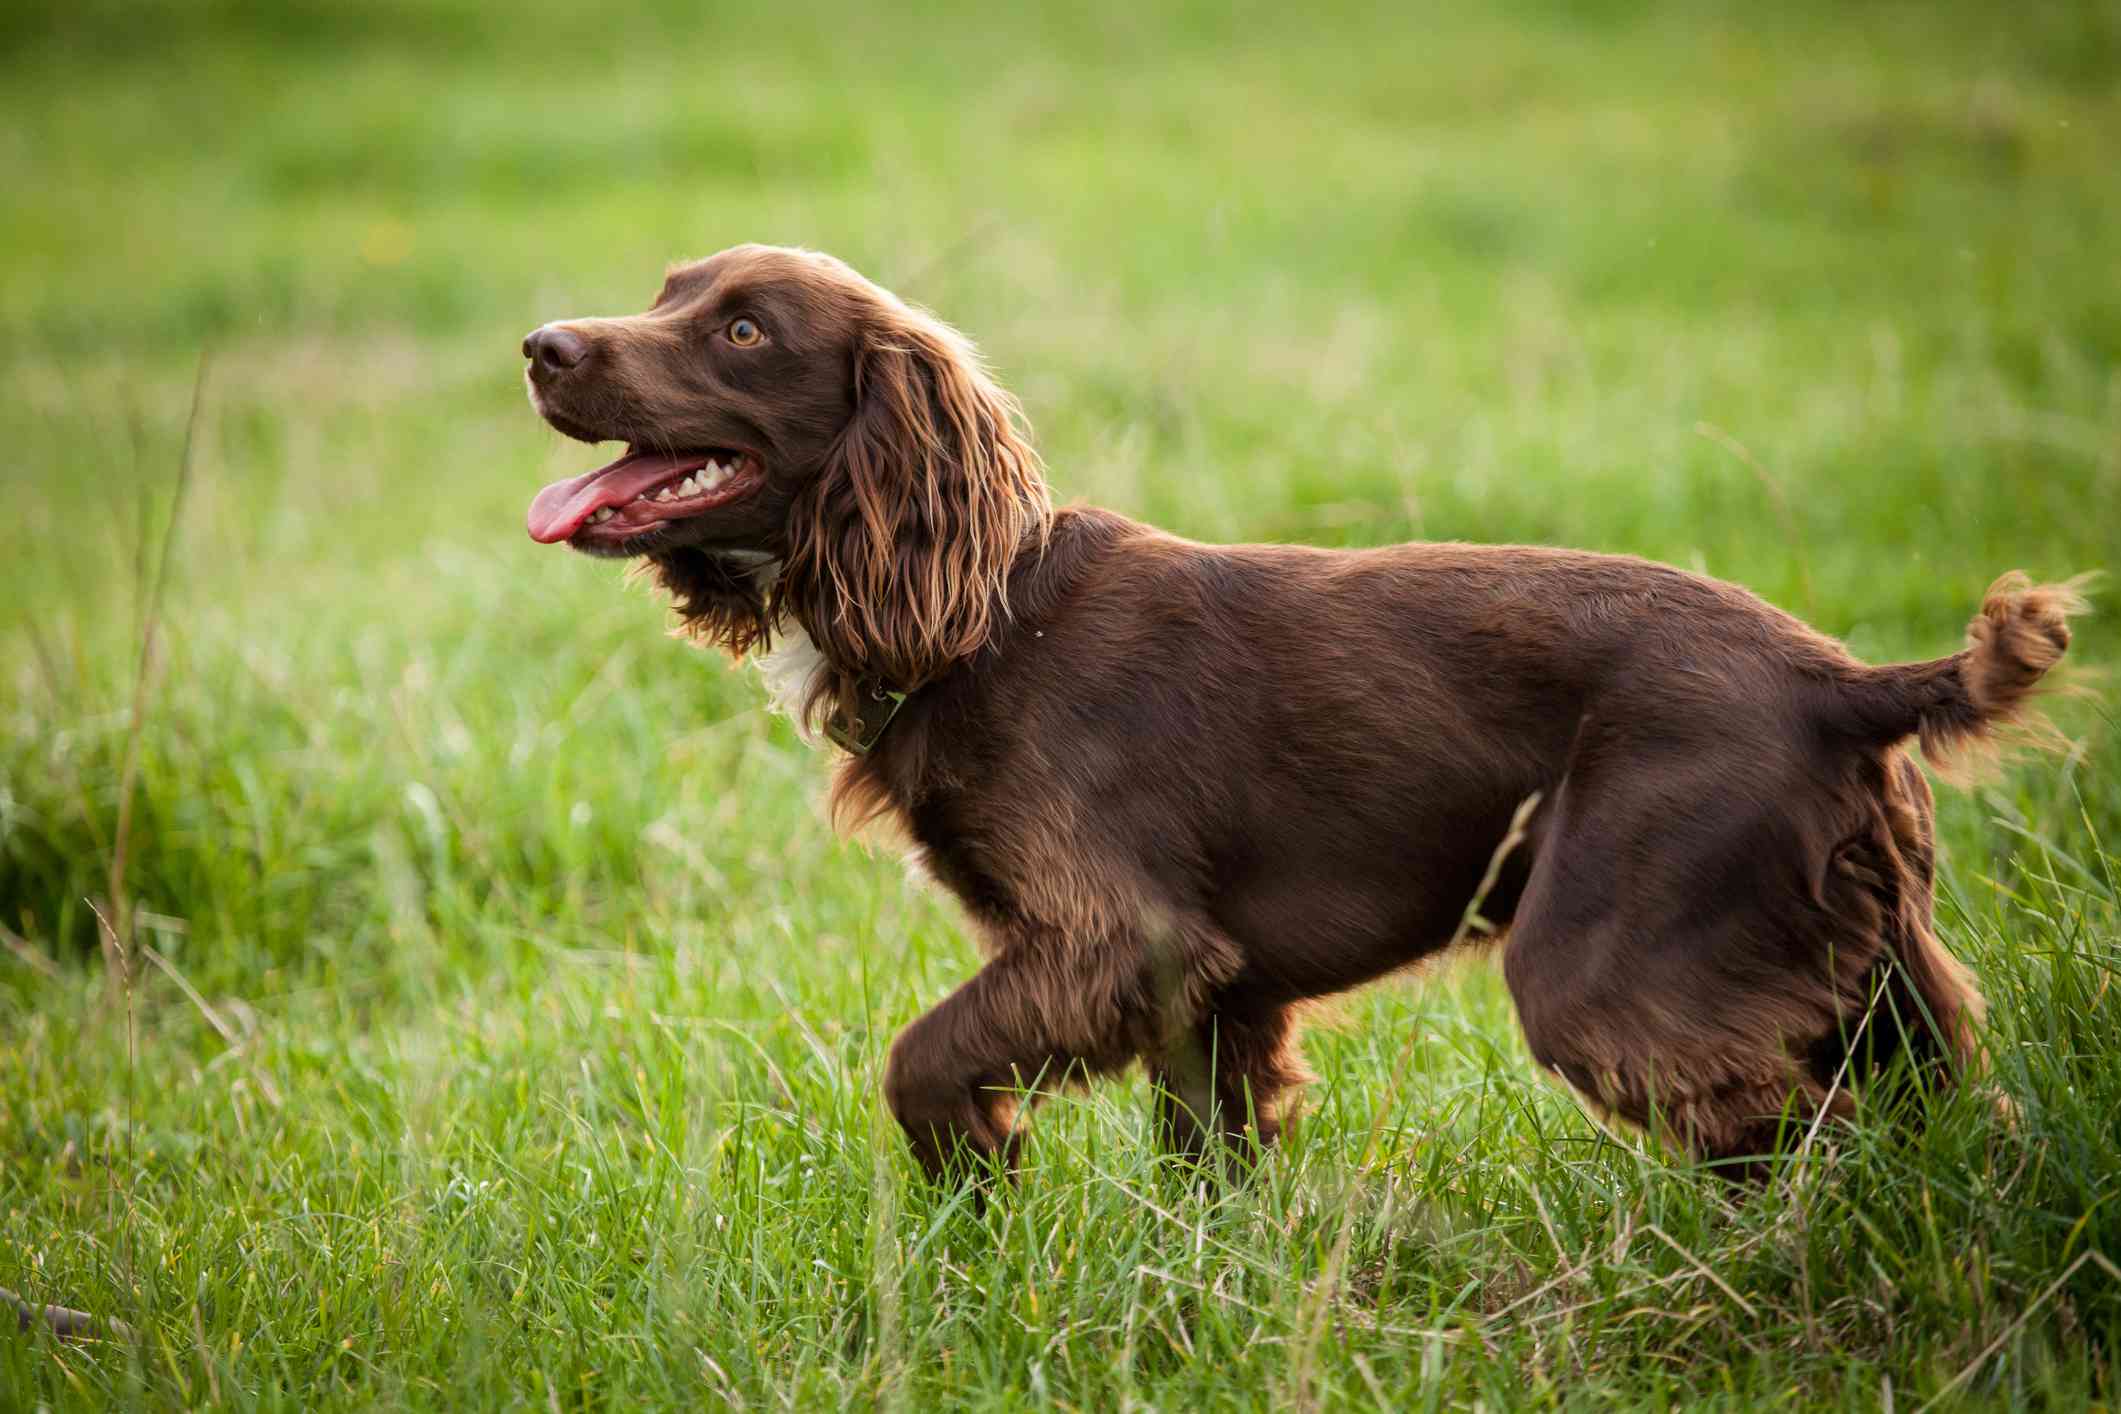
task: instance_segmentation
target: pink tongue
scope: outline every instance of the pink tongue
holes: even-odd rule
[[[630,452],[605,466],[547,486],[536,495],[528,510],[527,526],[531,539],[547,544],[565,541],[577,533],[588,517],[603,507],[620,507],[667,479],[705,465],[704,456],[664,453]]]

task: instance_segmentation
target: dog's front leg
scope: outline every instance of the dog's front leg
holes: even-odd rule
[[[1138,1053],[1147,1011],[1130,989],[1105,976],[1076,949],[1024,945],[1005,952],[904,1031],[892,1045],[884,1083],[887,1100],[923,1169],[933,1178],[971,1174],[998,1156],[1013,1169],[1020,1143],[1018,1096],[1121,1068]]]
[[[1288,1093],[1310,1078],[1296,1048],[1296,1019],[1292,1006],[1258,1001],[1237,989],[1223,994],[1207,1016],[1171,1036],[1150,1064],[1158,1131],[1167,1150],[1196,1159],[1208,1158],[1219,1142],[1227,1155],[1243,1160],[1276,1143],[1287,1123]]]

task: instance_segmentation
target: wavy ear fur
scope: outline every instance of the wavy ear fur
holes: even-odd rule
[[[803,710],[837,712],[851,722],[860,690],[913,691],[979,650],[1006,608],[1007,575],[1020,549],[1043,538],[1051,509],[1038,457],[1018,428],[1019,406],[984,373],[970,347],[954,330],[904,307],[883,311],[858,337],[853,384],[855,410],[817,478],[791,508],[788,554],[773,593],[773,610],[793,614],[830,664]]]

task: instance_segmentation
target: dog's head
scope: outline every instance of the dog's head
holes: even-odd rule
[[[527,526],[534,539],[604,556],[649,558],[696,634],[741,653],[783,613],[793,614],[837,666],[909,691],[984,642],[1009,567],[1022,543],[1044,527],[1048,502],[1036,457],[1017,429],[1015,402],[987,377],[964,339],[827,255],[743,245],[671,270],[649,311],[632,317],[564,320],[542,326],[523,340],[531,402],[555,429],[585,442],[622,441],[626,452],[606,465],[544,488],[531,503]]]

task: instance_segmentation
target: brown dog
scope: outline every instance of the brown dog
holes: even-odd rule
[[[693,634],[739,655],[759,648],[778,695],[848,748],[833,794],[842,820],[891,816],[972,920],[989,962],[896,1040],[887,1072],[888,1101],[930,1173],[965,1155],[1014,1154],[1020,1087],[1147,1063],[1171,1144],[1203,1152],[1213,1136],[1271,1142],[1303,1070],[1294,1048],[1294,1007],[1406,965],[1451,943],[1473,903],[1504,934],[1504,970],[1534,1055],[1594,1105],[1715,1159],[1765,1152],[1783,1120],[1841,1111],[1897,1052],[1944,1079],[1970,1061],[1980,996],[1931,930],[1932,799],[1905,741],[1943,760],[2012,718],[2068,644],[2069,589],[1999,579],[1960,654],[1928,663],[1874,668],[1739,588],[1635,559],[1536,548],[1417,544],[1362,551],[1192,544],[1098,509],[1054,510],[1012,404],[955,333],[824,255],[747,245],[672,271],[647,314],[546,324],[524,340],[533,403],[564,434],[629,445],[618,461],[539,492],[528,515],[534,539],[650,562]]]

